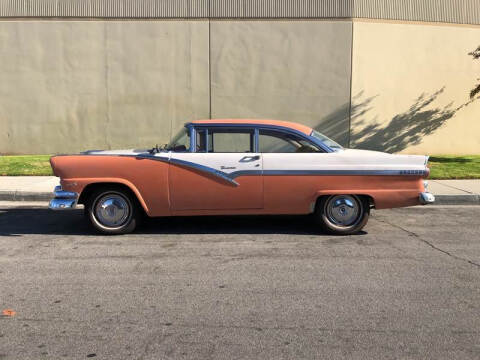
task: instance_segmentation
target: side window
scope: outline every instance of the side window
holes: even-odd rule
[[[324,152],[314,144],[307,140],[295,135],[278,131],[264,130],[260,130],[259,137],[259,151],[262,153],[301,153]]]
[[[206,139],[206,133],[207,133],[206,129],[196,129],[196,152],[206,152],[206,144],[207,146]]]
[[[254,133],[253,129],[243,129],[221,128],[208,128],[208,152],[223,153],[237,153],[254,152]]]
[[[172,139],[168,145],[166,146],[166,150],[176,152],[185,152],[189,151],[190,147],[190,134],[189,129],[185,128],[182,128]]]

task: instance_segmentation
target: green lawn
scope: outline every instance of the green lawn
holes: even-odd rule
[[[28,175],[32,176],[49,175],[53,175],[50,165],[49,161],[50,155],[23,155],[21,156],[0,156],[0,176],[17,176]]]
[[[480,155],[468,156],[460,156],[441,155],[430,157],[429,164],[431,171],[430,179],[480,179]],[[0,156],[0,175],[16,176],[25,175],[52,175],[49,160],[50,155],[26,155],[22,156]]]
[[[480,155],[462,156],[440,155],[435,156],[431,156],[429,160],[429,166],[431,170],[430,179],[480,179]]]

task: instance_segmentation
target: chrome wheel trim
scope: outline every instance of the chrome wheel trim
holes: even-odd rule
[[[342,228],[349,228],[358,224],[363,215],[363,208],[360,201],[356,196],[346,195],[336,195],[329,198],[325,205],[325,215],[328,221],[334,226]]]
[[[122,227],[124,225],[131,219],[132,209],[130,201],[124,196],[118,193],[110,193],[106,194],[103,194],[96,199],[94,207],[94,219],[102,226],[113,229]]]

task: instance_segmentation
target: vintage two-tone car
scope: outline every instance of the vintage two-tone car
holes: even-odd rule
[[[55,175],[59,177],[61,185],[54,190],[55,198],[49,203],[52,210],[73,209],[78,204],[84,204],[86,215],[97,230],[109,234],[121,234],[133,231],[142,215],[153,217],[207,215],[286,214],[311,214],[324,231],[334,234],[351,234],[360,231],[367,222],[371,208],[382,209],[432,203],[435,197],[426,190],[429,171],[427,165],[428,157],[413,155],[394,155],[380,152],[346,149],[310,127],[285,121],[256,120],[228,120],[193,121],[186,124],[167,146],[144,150],[88,151],[77,155],[61,155],[52,157],[50,161]]]

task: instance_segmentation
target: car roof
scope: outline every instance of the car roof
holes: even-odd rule
[[[307,135],[310,135],[313,129],[305,125],[292,122],[276,120],[245,119],[210,119],[208,120],[198,120],[189,122],[188,124],[213,124],[211,125],[220,124],[225,124],[248,125],[265,125],[283,127],[292,129],[303,133]]]

